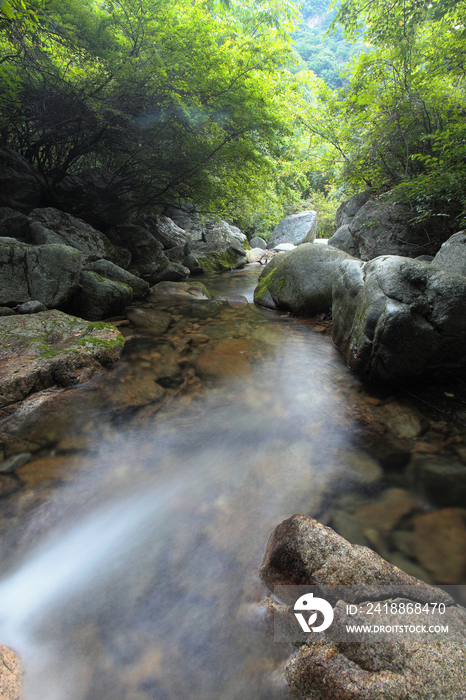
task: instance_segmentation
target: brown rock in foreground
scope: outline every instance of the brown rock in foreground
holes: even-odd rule
[[[320,634],[310,634],[286,666],[285,675],[292,697],[304,700],[458,700],[466,698],[466,675],[464,671],[466,659],[466,609],[453,604],[452,599],[440,590],[418,581],[382,559],[368,548],[350,544],[331,529],[304,515],[296,515],[281,523],[271,534],[260,573],[263,580],[272,591],[275,585],[329,585],[336,584],[369,587],[395,583],[413,595],[405,597],[411,600],[440,600],[445,597],[445,621],[448,625],[448,634],[394,634],[383,642],[375,642],[367,635],[359,642],[341,642],[336,626],[356,621],[347,616],[346,603],[339,602],[334,606],[335,620],[328,630]],[[289,607],[273,602],[271,606],[275,615],[282,615]]]
[[[0,696],[1,700],[21,700],[22,696],[21,689],[22,675],[22,670],[20,662],[16,654],[6,646],[0,645]]]

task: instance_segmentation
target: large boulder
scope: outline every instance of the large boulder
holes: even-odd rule
[[[339,227],[333,236],[328,241],[328,245],[346,252],[355,257],[359,257],[359,247],[355,242],[351,233],[349,225],[347,224]]]
[[[370,191],[365,191],[356,194],[341,203],[335,215],[335,230],[338,230],[342,226],[349,225],[359,210],[371,197]]]
[[[252,238],[249,241],[251,249],[258,248],[265,250],[267,249],[267,243],[263,238],[256,236]]]
[[[49,308],[57,307],[67,302],[77,287],[81,263],[81,253],[74,248],[68,246],[56,244],[33,247],[8,238],[0,238],[0,306],[12,306],[33,300],[40,302]]]
[[[54,195],[62,208],[76,217],[85,221],[100,230],[105,231],[111,226],[128,222],[131,214],[131,198],[126,184],[118,177],[100,168],[95,168],[82,171],[64,178],[55,188]]]
[[[442,270],[466,276],[466,231],[461,231],[451,236],[448,240],[444,242],[432,261],[432,266]]]
[[[124,265],[124,257],[105,235],[80,219],[75,218],[70,214],[48,207],[49,208],[34,209],[29,216],[29,228],[32,242],[37,245],[63,244],[80,250],[82,254],[82,261],[84,265],[102,259],[106,259],[120,266]]]
[[[270,250],[280,243],[290,243],[297,245],[309,242],[313,242],[316,236],[317,226],[317,213],[311,210],[288,216],[279,222],[275,227],[271,237],[268,242],[267,246]]]
[[[124,224],[113,227],[108,233],[110,240],[116,245],[128,249],[131,255],[131,264],[142,276],[151,275],[157,268],[160,262],[159,259],[163,254],[163,244],[157,241],[147,228],[133,224]]]
[[[163,215],[171,218],[178,227],[190,233],[191,237],[194,239],[201,239],[204,228],[199,214],[194,204],[186,204],[183,208],[170,205],[166,206],[163,211]]]
[[[159,215],[141,217],[137,222],[143,226],[153,235],[155,239],[161,243],[164,249],[169,249],[179,245],[183,245],[184,243],[192,238],[192,233],[181,228],[168,216]]]
[[[159,265],[148,276],[146,273],[145,277],[151,286],[163,281],[172,282],[176,282],[184,280],[189,276],[190,272],[189,268],[185,267],[183,264],[166,260],[161,260]]]
[[[149,284],[148,282],[117,266],[113,263],[107,260],[101,260],[93,263],[90,263],[84,267],[84,270],[96,272],[104,278],[128,285],[133,290],[133,297],[140,297],[147,293],[149,289]]]
[[[41,206],[44,200],[45,186],[43,179],[38,172],[27,160],[17,153],[5,147],[0,147],[0,206],[10,208],[26,214],[37,207]]]
[[[383,203],[377,200],[369,200],[359,209],[349,224],[349,229],[354,244],[357,248],[357,257],[366,261],[382,255],[398,255],[411,258],[415,258],[421,255],[435,255],[447,233],[438,219],[425,220],[421,223],[413,223],[414,213],[408,206]]]
[[[333,620],[326,631],[301,635],[294,643],[298,648],[285,666],[285,678],[292,696],[301,700],[405,700],[410,697],[419,700],[455,700],[466,697],[466,676],[458,671],[466,663],[466,611],[445,592],[421,582],[385,561],[374,552],[364,546],[352,545],[329,528],[304,515],[296,515],[282,523],[271,533],[261,570],[261,576],[265,583],[284,603],[269,598],[263,603],[264,610],[275,617],[275,631],[280,625],[293,631],[298,626],[291,603],[307,589],[296,589],[293,597],[293,585],[342,586],[338,589],[316,588],[316,594],[323,597],[333,609]],[[369,625],[379,629],[384,624],[384,641],[379,644],[377,634],[363,634]],[[348,626],[361,625],[361,630],[353,641],[348,641]],[[439,624],[447,627],[448,632],[443,634],[426,633],[426,629]],[[384,606],[387,597],[395,604],[386,615]],[[442,602],[444,613],[433,615]],[[394,594],[387,596],[386,589],[392,589]],[[277,585],[290,587],[276,590]],[[322,609],[315,605],[310,610]],[[401,625],[410,625],[409,631]]]
[[[29,226],[28,217],[24,214],[7,207],[0,207],[0,237],[10,237],[22,240],[27,242],[29,231]]]
[[[213,221],[207,221],[203,235],[203,240],[211,246],[216,246],[219,248],[224,248],[230,246],[235,246],[241,249],[246,237],[240,230],[224,221],[217,222]],[[242,234],[239,238],[238,234]]]
[[[404,382],[445,376],[466,365],[466,277],[433,268],[431,264],[396,256],[385,256],[364,263],[356,260],[346,260],[342,262],[333,286],[333,340],[345,357],[347,363],[365,379]]]
[[[53,310],[26,316],[14,316],[0,318],[0,408],[22,400],[30,394],[57,385],[65,387],[85,381],[104,368],[111,367],[118,362],[124,345],[124,339],[117,329],[109,324],[93,324],[68,315],[57,310]]]
[[[273,308],[270,298],[276,306],[293,312],[299,315],[311,315],[330,310],[332,303],[332,286],[335,275],[342,261],[348,259],[353,260],[350,255],[329,246],[322,246],[311,243],[305,243],[287,253],[278,255],[265,267],[260,276],[254,294],[254,301],[259,304]]]
[[[105,278],[95,272],[89,271],[82,271],[79,277],[79,287],[73,296],[67,310],[76,315],[91,320],[97,320],[117,316],[131,303],[133,296],[132,288],[124,283]]]

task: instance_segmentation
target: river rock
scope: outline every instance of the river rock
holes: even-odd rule
[[[267,243],[263,238],[256,236],[249,241],[251,249],[258,248],[265,250],[267,249]]]
[[[354,518],[362,528],[373,528],[387,534],[397,526],[401,520],[419,509],[418,503],[408,491],[400,488],[388,488],[379,499],[356,510],[354,514]]]
[[[466,302],[466,278],[436,269],[429,264],[396,256],[386,256],[364,263],[352,259],[343,261],[335,278],[333,290],[333,340],[344,356],[348,364],[366,380],[410,381],[448,375],[466,364],[465,344],[466,340],[466,318],[463,312]]]
[[[250,263],[255,263],[260,261],[263,256],[264,252],[264,249],[260,248],[251,248],[251,250],[246,250],[246,254],[247,262]]]
[[[203,240],[211,246],[216,247],[222,250],[232,246],[237,248],[239,250],[239,254],[245,255],[245,252],[242,248],[242,243],[246,240],[246,236],[243,235],[240,230],[235,227],[231,227],[227,222],[223,221],[218,222],[212,221],[207,221],[203,235]],[[241,234],[240,239],[237,234]]]
[[[346,224],[337,229],[334,235],[328,240],[328,244],[335,248],[346,252],[355,257],[359,257],[359,248],[353,238],[348,224]]]
[[[184,280],[189,276],[190,270],[181,264],[180,263],[162,260],[154,271],[150,274],[145,274],[144,276],[151,286],[163,281],[176,282]]]
[[[185,268],[189,269],[191,275],[199,275],[204,273],[205,271],[200,267],[199,262],[197,257],[192,254],[190,254],[182,259],[181,263]]]
[[[27,160],[17,153],[6,147],[0,147],[0,207],[7,207],[25,214],[42,205],[45,194],[45,182],[35,167],[29,164]]]
[[[328,630],[318,635],[311,635],[298,645],[298,651],[289,660],[285,669],[285,676],[292,696],[304,700],[387,700],[404,700],[409,697],[418,700],[455,700],[466,695],[466,678],[458,671],[465,663],[466,612],[441,590],[432,587],[401,571],[364,546],[350,544],[330,529],[305,515],[296,515],[277,526],[270,536],[260,573],[266,585],[273,591],[276,585],[327,585],[338,584],[355,586],[354,592],[344,591],[345,600],[334,599],[334,621]],[[371,639],[363,638],[357,644],[339,641],[338,630],[348,624],[367,624],[366,615],[348,616],[346,606],[352,596],[357,600],[368,600],[373,586],[374,600],[381,585],[396,584],[401,597],[409,601],[432,602],[445,602],[445,620],[449,633],[436,639],[433,635],[394,635],[383,644],[374,643]],[[270,600],[269,609],[276,616],[290,615],[288,606]],[[400,615],[395,624],[401,624],[407,620]],[[282,599],[286,594],[282,588],[279,594]]]
[[[77,287],[81,262],[81,253],[73,247],[57,244],[33,247],[8,238],[0,238],[0,305],[12,306],[33,300],[38,301],[49,307],[58,306],[67,302]]]
[[[147,309],[131,308],[126,311],[126,317],[137,329],[155,336],[163,335],[173,321],[173,318],[170,314],[152,309]]]
[[[57,310],[53,310],[26,316],[1,317],[0,325],[0,408],[22,400],[30,393],[37,392],[55,385],[66,387],[85,381],[104,368],[114,366],[118,361],[124,345],[124,339],[117,329],[109,324],[93,324],[71,316]]]
[[[188,281],[186,282],[162,282],[150,288],[150,296],[158,298],[170,300],[175,299],[210,299],[211,295],[203,283]]]
[[[455,506],[466,507],[466,468],[463,461],[453,455],[443,454],[434,455],[414,454],[411,458],[406,470],[406,477],[412,488],[429,501],[437,506],[441,507],[450,505]]]
[[[31,300],[22,304],[18,306],[17,311],[18,314],[26,314],[37,313],[42,312],[47,310],[47,308],[42,302],[35,300]]]
[[[446,508],[435,512],[416,516],[414,523],[413,553],[423,568],[430,572],[438,583],[452,585],[466,582],[466,511],[454,508]]]
[[[298,245],[305,243],[312,243],[316,236],[317,226],[317,213],[312,210],[288,216],[283,219],[276,225],[267,245],[269,249],[275,248],[279,243],[291,243]]]
[[[413,258],[423,254],[434,255],[447,234],[437,218],[419,223],[412,223],[413,212],[408,206],[383,203],[377,200],[369,200],[358,210],[349,225],[351,236],[358,251],[356,256],[365,261],[384,255],[395,255]]]
[[[163,213],[166,216],[171,218],[178,227],[190,233],[193,240],[202,238],[204,228],[202,224],[200,216],[194,204],[187,204],[182,208],[168,205],[164,208]]]
[[[22,684],[23,672],[20,661],[16,653],[4,645],[0,645],[0,657],[1,661],[0,672],[0,696],[5,700],[22,700],[23,696],[22,689]]]
[[[108,231],[108,236],[115,245],[125,248],[131,253],[131,263],[132,267],[136,268],[142,276],[149,275],[156,269],[163,250],[163,245],[158,241],[154,237],[146,228],[132,224],[122,224],[114,227]]]
[[[149,283],[124,269],[107,260],[100,260],[89,264],[84,267],[84,270],[88,271],[92,271],[107,279],[122,283],[127,285],[132,288],[134,298],[144,296],[149,289]]]
[[[197,260],[199,267],[206,272],[220,272],[243,268],[247,261],[246,252],[241,247],[239,242],[231,236],[231,241],[226,238],[219,236],[216,242],[197,242],[195,241],[187,243],[185,247],[185,254],[193,254]],[[211,229],[208,233],[212,233],[212,240],[216,237]]]
[[[90,320],[97,320],[119,315],[132,301],[133,295],[131,287],[124,283],[108,279],[93,271],[82,271],[79,277],[79,287],[73,296],[69,304],[70,312]]]
[[[29,226],[28,217],[24,214],[7,207],[0,207],[0,236],[10,237],[24,241],[28,240]]]
[[[276,306],[300,315],[312,315],[329,310],[332,303],[332,284],[340,263],[344,260],[349,259],[354,260],[348,254],[328,246],[319,246],[312,243],[305,243],[290,252],[276,257],[266,266],[259,277],[259,281],[254,293],[254,301],[259,304],[270,305],[267,294],[268,292]]]
[[[462,231],[451,236],[448,240],[444,242],[432,261],[432,266],[442,270],[466,276],[466,232]]]
[[[31,240],[37,245],[63,244],[81,251],[82,255],[82,261],[84,265],[102,259],[106,259],[120,266],[124,263],[122,255],[105,235],[82,220],[71,215],[53,208],[49,207],[40,209],[34,209],[29,216],[29,225]]]
[[[243,380],[252,372],[252,366],[249,360],[241,354],[237,353],[220,352],[213,350],[201,354],[195,363],[195,368],[198,375],[203,379],[209,381],[214,381],[226,379],[236,379]]]
[[[178,245],[182,245],[192,238],[192,233],[181,228],[168,216],[158,215],[144,217],[145,225],[153,236],[157,240],[163,245],[163,248],[168,249]]]
[[[370,191],[365,191],[356,194],[341,203],[337,210],[335,218],[335,230],[337,231],[343,226],[349,225],[359,210],[371,197]]]
[[[101,168],[94,168],[81,171],[72,175],[67,176],[54,188],[54,195],[59,201],[62,208],[74,216],[85,221],[95,228],[105,232],[109,227],[129,221],[131,214],[131,196],[125,182],[111,173]]]
[[[391,565],[370,549],[359,545],[352,545],[330,528],[325,526],[308,516],[297,514],[279,524],[270,536],[259,573],[266,586],[273,592],[275,586],[298,585],[323,585],[366,586],[395,585],[416,591],[417,600],[434,600],[435,592],[428,586]]]

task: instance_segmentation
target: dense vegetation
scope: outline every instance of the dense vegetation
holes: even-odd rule
[[[352,40],[362,31],[365,40],[371,44],[372,51],[359,55],[348,72],[348,85],[336,92],[317,79],[313,81],[315,101],[309,111],[307,121],[322,168],[332,171],[334,180],[356,189],[368,187],[376,193],[386,193],[392,200],[411,204],[417,219],[433,215],[457,219],[458,228],[464,221],[466,205],[465,175],[466,113],[465,71],[466,27],[466,3],[462,0],[395,0],[389,5],[381,0],[342,0],[334,22],[343,27],[347,39]],[[328,146],[322,151],[323,140]]]
[[[228,214],[244,225],[255,216],[276,217],[287,192],[300,189],[288,154],[293,153],[299,138],[299,91],[290,72],[282,67],[290,62],[290,33],[297,17],[293,1],[259,0],[246,8],[242,3],[212,0],[84,0],[5,0],[1,6],[2,39],[0,45],[0,140],[37,166],[47,181],[51,197],[64,177],[83,168],[96,167],[107,169],[130,191],[135,209],[161,208],[165,204],[195,200],[203,210]]]

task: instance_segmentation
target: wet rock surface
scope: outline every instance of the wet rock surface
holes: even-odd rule
[[[333,290],[333,340],[343,354],[349,366],[367,380],[403,381],[428,380],[446,375],[463,367],[466,362],[464,347],[466,339],[466,325],[462,311],[466,300],[466,277],[438,270],[426,263],[397,256],[375,258],[366,264],[352,259],[343,261],[335,278]]]
[[[123,338],[117,329],[108,324],[91,324],[58,311],[54,310],[35,314],[27,318],[23,316],[5,317],[0,320],[0,363],[1,383],[0,406],[4,407],[22,400],[29,394],[55,385],[68,386],[85,381],[105,367],[111,367],[118,362],[124,343]]]
[[[255,301],[261,305],[263,298],[266,306],[270,306],[270,296],[276,306],[293,312],[299,315],[312,315],[330,310],[332,303],[332,285],[339,266],[343,260],[352,259],[348,254],[328,246],[316,245],[312,243],[304,243],[288,253],[275,257],[261,273],[255,293]]]
[[[424,700],[456,699],[465,696],[466,680],[458,670],[465,662],[466,610],[457,604],[444,592],[411,578],[364,547],[352,546],[329,528],[306,516],[296,515],[277,526],[270,537],[261,569],[261,576],[270,590],[281,584],[342,584],[354,586],[347,595],[348,600],[334,601],[334,623],[330,629],[299,644],[297,653],[287,664],[285,674],[292,696],[306,700],[327,700],[334,697],[343,700],[365,700],[417,698]],[[368,636],[357,643],[339,641],[338,628],[344,629],[348,623],[367,623],[363,614],[352,618],[348,615],[346,604],[359,589],[375,601],[377,587],[382,584],[396,583],[400,592],[399,602],[430,602],[443,600],[445,604],[445,619],[448,623],[449,633],[440,640],[427,635],[421,636],[398,635],[383,643],[375,643]],[[272,603],[269,609],[276,615],[281,616],[286,606]],[[414,615],[410,621],[414,624],[420,620]],[[371,586],[375,594],[370,597]],[[405,620],[400,616],[399,624]]]

